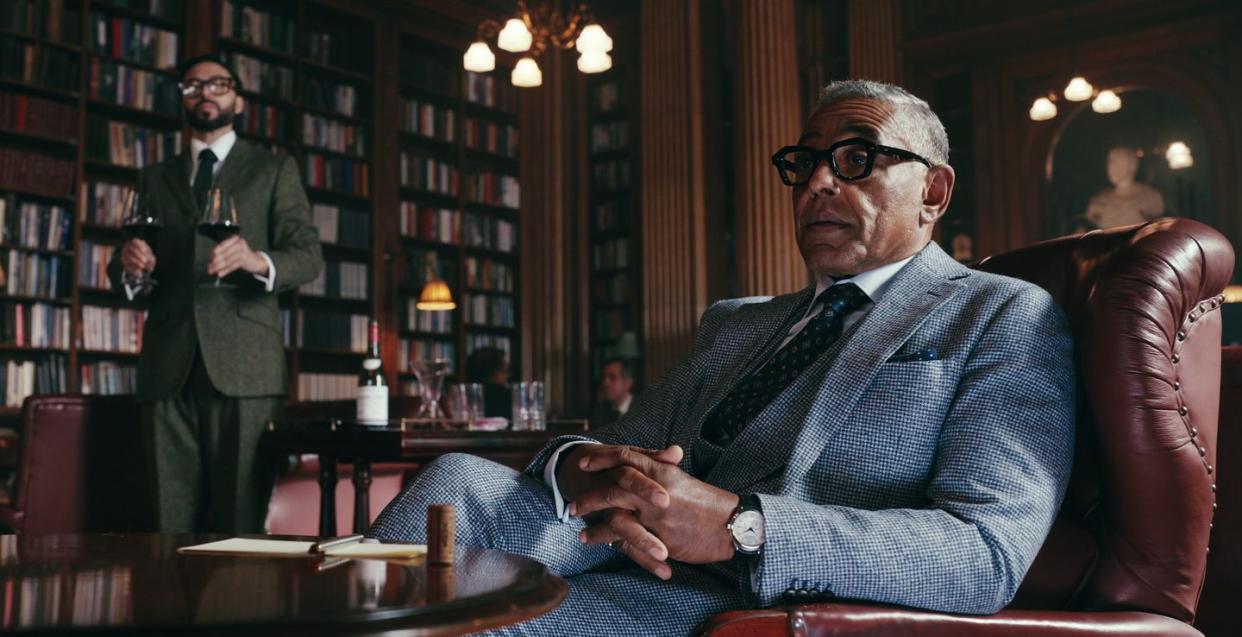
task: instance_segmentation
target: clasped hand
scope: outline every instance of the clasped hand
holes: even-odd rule
[[[646,450],[635,447],[588,444],[574,448],[562,465],[557,479],[563,493],[570,501],[570,513],[585,518],[589,524],[580,534],[580,540],[587,544],[612,544],[634,561],[662,579],[672,577],[668,559],[697,564],[723,561],[732,558],[734,550],[726,525],[739,500],[737,495],[694,478],[677,467],[684,453],[677,445],[660,450]]]
[[[221,278],[240,270],[266,277],[268,270],[267,261],[257,252],[253,251],[241,236],[233,236],[221,242],[214,247],[209,258],[207,274]],[[138,277],[141,273],[153,271],[156,265],[156,257],[148,244],[140,239],[131,239],[123,245],[121,260],[124,270],[132,276]]]

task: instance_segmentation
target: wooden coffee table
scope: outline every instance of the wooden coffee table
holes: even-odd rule
[[[541,615],[558,606],[567,594],[566,582],[533,560],[500,552],[459,548],[455,566],[445,567],[377,561],[177,554],[176,548],[227,537],[212,535],[108,534],[0,536],[0,632],[19,634],[122,634],[365,635],[397,630],[404,635],[459,635],[516,623]]]

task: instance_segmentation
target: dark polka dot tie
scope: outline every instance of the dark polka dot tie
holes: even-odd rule
[[[844,317],[870,300],[853,282],[830,286],[818,299],[824,307],[799,333],[775,354],[768,362],[737,385],[716,408],[706,420],[703,430],[703,438],[717,445],[728,446],[749,422],[794,380],[840,336]]]

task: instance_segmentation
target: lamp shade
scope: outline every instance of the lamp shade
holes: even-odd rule
[[[475,72],[489,72],[495,69],[495,55],[484,41],[476,41],[471,45],[463,56],[463,66],[465,70]]]
[[[541,85],[542,81],[542,73],[534,59],[528,56],[520,59],[514,68],[511,74],[511,81],[513,85],[520,87],[536,87]]]
[[[612,50],[613,44],[611,37],[607,35],[601,25],[597,24],[590,24],[585,27],[578,37],[575,44],[576,48],[580,53],[597,52],[606,53]]]
[[[1165,154],[1169,167],[1174,170],[1188,168],[1193,166],[1194,162],[1191,150],[1188,145],[1180,141],[1174,141],[1168,147]]]
[[[612,60],[608,53],[601,51],[590,51],[586,52],[582,52],[578,60],[577,65],[579,71],[589,74],[602,72],[610,69],[612,65]]]
[[[1064,91],[1064,95],[1067,100],[1076,102],[1090,99],[1094,91],[1094,87],[1082,76],[1076,76],[1069,81]]]
[[[1092,111],[1103,114],[1117,112],[1121,107],[1122,101],[1113,90],[1105,90],[1100,92],[1092,103]]]
[[[443,280],[433,279],[426,283],[420,294],[416,309],[426,311],[444,311],[456,309],[456,305],[452,298],[450,289]]]
[[[529,50],[532,43],[532,35],[522,20],[517,18],[510,18],[498,35],[497,45],[504,50],[517,53]]]
[[[1029,111],[1029,116],[1032,121],[1044,121],[1049,120],[1055,117],[1057,113],[1056,105],[1047,97],[1040,97],[1034,101]]]

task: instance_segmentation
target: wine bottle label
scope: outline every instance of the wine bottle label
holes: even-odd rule
[[[361,424],[383,425],[388,423],[388,388],[384,386],[359,386],[356,405],[356,420]]]

